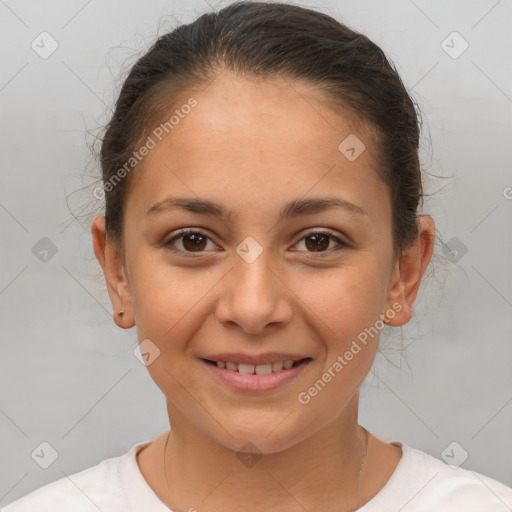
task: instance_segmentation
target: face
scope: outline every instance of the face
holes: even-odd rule
[[[198,103],[153,150],[138,168],[125,206],[124,259],[130,304],[140,341],[145,340],[158,356],[147,369],[168,400],[170,414],[178,414],[221,444],[238,450],[250,441],[263,453],[277,452],[300,442],[341,417],[372,365],[384,316],[394,309],[392,293],[397,268],[393,253],[390,197],[387,186],[379,176],[374,154],[375,141],[348,116],[332,109],[320,91],[305,84],[277,79],[262,81],[224,75],[203,91],[191,94]],[[339,144],[352,134],[365,144],[365,150],[353,160],[340,151]]]

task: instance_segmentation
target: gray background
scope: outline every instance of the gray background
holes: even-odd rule
[[[89,225],[93,217],[90,189],[82,190],[82,175],[97,173],[85,143],[106,120],[124,71],[157,35],[210,9],[207,1],[24,1],[0,0],[1,68],[0,72],[1,156],[0,220],[2,225],[0,293],[2,337],[1,392],[0,504],[7,503],[37,487],[127,451],[135,443],[155,437],[168,428],[164,398],[134,354],[135,330],[123,331],[112,322],[110,302],[92,248]],[[360,423],[387,441],[400,440],[440,458],[446,447],[456,440],[455,457],[469,456],[462,465],[512,485],[512,382],[511,307],[512,192],[511,159],[512,45],[511,39],[512,5],[510,1],[342,0],[302,2],[332,15],[368,35],[388,53],[426,117],[422,153],[423,163],[433,175],[426,190],[437,193],[426,202],[424,211],[434,216],[439,230],[435,259],[420,295],[412,322],[402,330],[407,351],[400,352],[400,329],[390,333],[361,392]],[[58,459],[47,469],[42,469],[30,456],[44,440],[58,451]],[[45,30],[60,44],[52,55],[43,59],[30,45]],[[462,48],[462,40],[449,38],[451,57],[440,44],[455,30],[470,46],[458,59],[452,55]],[[210,3],[218,8],[227,2]]]

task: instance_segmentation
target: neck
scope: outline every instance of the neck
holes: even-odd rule
[[[227,510],[235,502],[238,509],[267,510],[270,503],[275,509],[292,510],[324,511],[329,509],[348,510],[359,507],[367,501],[363,497],[360,479],[364,479],[364,463],[366,458],[367,442],[364,430],[357,423],[358,399],[357,394],[342,412],[331,424],[307,439],[281,452],[269,454],[256,454],[246,457],[212,439],[190,422],[172,405],[168,404],[169,416],[172,420],[172,428],[162,447],[160,463],[163,473],[163,456],[165,452],[165,467],[166,479],[159,486],[158,496],[171,508],[187,510],[195,508],[206,510]]]

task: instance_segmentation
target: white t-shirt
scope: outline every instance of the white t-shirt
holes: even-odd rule
[[[512,489],[495,480],[472,471],[448,465],[424,452],[411,447],[404,443],[395,442],[402,450],[402,456],[391,477],[381,491],[356,512],[512,512]],[[170,512],[169,508],[162,503],[145,480],[136,461],[136,453],[152,441],[145,441],[135,445],[123,455],[106,459],[97,465],[50,483],[5,506],[2,512],[99,512]]]

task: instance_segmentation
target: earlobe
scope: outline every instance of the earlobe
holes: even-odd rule
[[[435,237],[435,226],[432,217],[428,215],[422,215],[417,218],[418,230],[418,236],[413,245],[403,250],[398,261],[396,263],[394,274],[391,283],[391,288],[388,297],[388,308],[393,308],[398,302],[401,306],[400,311],[386,321],[389,326],[401,326],[408,322],[411,318],[413,305],[419,291],[423,276],[433,253]]]
[[[105,216],[98,216],[92,221],[91,230],[95,255],[103,270],[108,291],[113,307],[113,319],[118,326],[125,329],[133,327],[135,324],[132,318],[132,306],[130,288],[129,283],[127,279],[122,256],[116,251],[107,240],[105,228]],[[120,310],[124,313],[119,314]]]

